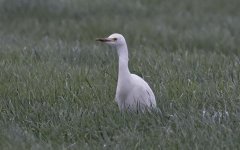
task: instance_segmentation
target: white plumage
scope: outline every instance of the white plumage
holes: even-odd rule
[[[154,94],[153,92],[147,83],[140,77],[134,74],[131,74],[128,67],[128,50],[126,42],[124,37],[120,34],[115,33],[106,38],[100,38],[96,41],[100,41],[112,46],[116,48],[119,58],[118,83],[117,81],[117,84],[116,95],[115,99],[118,104],[120,110],[123,111],[129,110],[132,111],[144,111],[147,109],[151,109],[156,107],[156,103]]]

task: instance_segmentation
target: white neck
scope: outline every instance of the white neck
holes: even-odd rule
[[[118,47],[117,46],[117,50],[119,58],[119,64],[118,77],[118,81],[122,80],[126,80],[127,81],[130,77],[130,72],[128,66],[128,59],[129,61],[128,54],[128,49],[126,44],[122,45]]]

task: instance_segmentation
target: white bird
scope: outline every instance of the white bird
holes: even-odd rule
[[[118,104],[120,111],[144,111],[148,109],[156,108],[156,102],[155,97],[153,92],[149,86],[146,81],[145,81],[140,77],[134,74],[131,74],[128,67],[128,61],[129,59],[128,54],[128,50],[127,45],[125,39],[121,34],[115,33],[106,38],[99,38],[95,40],[102,42],[103,42],[116,48],[117,50],[118,55],[119,59],[118,77],[116,93],[115,100]]]

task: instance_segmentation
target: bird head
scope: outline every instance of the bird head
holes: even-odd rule
[[[125,38],[120,34],[116,33],[112,34],[108,37],[106,38],[97,38],[96,41],[99,41],[115,47],[118,47],[126,44]]]

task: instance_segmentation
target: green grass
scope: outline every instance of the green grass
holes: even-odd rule
[[[151,0],[147,1],[141,0],[132,1],[96,0],[89,1],[85,0],[0,0],[0,149],[103,149],[225,149],[240,149],[240,58],[240,13],[239,9],[240,1],[236,0],[202,0],[170,0]],[[161,112],[137,114],[120,113],[114,100],[117,77],[117,55],[115,50],[94,41],[97,37],[107,36],[115,32],[123,33],[129,45],[130,61],[130,70],[144,78],[152,87],[157,99],[157,104]]]

